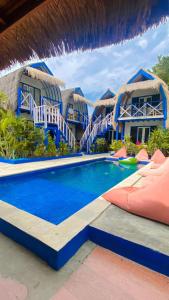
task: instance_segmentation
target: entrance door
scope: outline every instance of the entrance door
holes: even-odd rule
[[[150,134],[150,127],[138,127],[137,132],[137,142],[139,142],[144,143],[148,141]]]

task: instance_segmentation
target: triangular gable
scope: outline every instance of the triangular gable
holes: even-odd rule
[[[46,64],[43,62],[37,62],[39,63],[34,63],[29,66],[36,69],[37,69],[46,73],[53,76],[53,74]]]
[[[140,69],[127,83],[127,84],[139,82],[149,80],[154,80],[155,78],[153,75],[148,72],[144,71],[146,70]]]
[[[113,98],[115,96],[114,92],[113,92],[109,89],[101,96],[100,100],[105,100],[106,99]]]
[[[84,97],[84,95],[80,87],[76,87],[74,90],[75,95],[76,94],[80,94],[79,95]]]

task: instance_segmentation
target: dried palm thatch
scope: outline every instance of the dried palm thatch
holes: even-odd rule
[[[156,91],[158,94],[160,90],[160,85],[162,85],[167,101],[167,114],[169,117],[169,89],[166,83],[156,75],[155,74],[143,69],[145,72],[151,75],[156,79],[152,80],[149,80],[126,84],[121,87],[116,95],[115,100],[115,104],[114,111],[116,111],[117,104],[118,98],[121,94],[124,94],[122,101],[124,103],[126,103],[129,97],[131,97],[135,90],[136,91],[145,91],[149,89],[149,90]],[[167,128],[169,128],[169,118],[167,118]],[[114,124],[115,124],[115,119],[113,120]],[[115,118],[115,113],[114,116]]]
[[[25,0],[25,7],[29,5],[32,9],[27,13],[23,15],[19,10],[16,10],[16,16],[14,21],[9,19],[6,25],[0,26],[0,69],[6,68],[11,64],[17,61],[21,63],[31,58],[36,54],[41,58],[49,57],[71,52],[75,50],[81,50],[92,49],[107,45],[119,43],[127,39],[131,39],[137,35],[145,32],[150,27],[155,26],[164,21],[169,14],[169,8],[168,1],[154,0],[78,0],[46,0],[36,7],[31,4],[36,1]],[[18,4],[21,0],[16,1]]]
[[[52,85],[57,85],[64,88],[65,87],[65,83],[61,80],[57,78],[46,73],[34,68],[30,67],[26,67],[27,73],[28,71],[28,76],[32,77],[32,78],[47,82],[48,83]]]
[[[80,102],[85,103],[90,106],[94,107],[94,103],[90,100],[78,94],[73,94],[73,98],[75,102]]]
[[[107,99],[103,100],[98,99],[100,100],[96,100],[96,102],[94,102],[94,107],[98,107],[102,106],[106,107],[107,106],[114,106],[115,105],[115,101],[114,97],[112,98]]]
[[[26,74],[30,76],[34,79],[33,84],[34,88],[38,84],[37,88],[39,88],[39,83],[37,82],[41,82],[41,91],[43,96],[50,97],[53,99],[53,95],[58,96],[57,100],[61,99],[61,94],[60,89],[58,85],[58,80],[51,81],[51,77],[54,78],[46,73],[33,68],[28,66],[24,67],[22,67],[0,78],[0,91],[4,92],[7,96],[9,100],[5,103],[4,107],[8,109],[9,108],[13,111],[15,111],[17,107],[18,101],[18,89],[20,86],[21,82],[27,82],[27,79],[26,81],[22,81],[23,77]],[[28,83],[29,85],[29,80]]]

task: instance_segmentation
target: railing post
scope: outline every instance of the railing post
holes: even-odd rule
[[[44,105],[44,123],[46,129],[47,127],[47,114],[46,105]]]
[[[20,110],[21,106],[22,95],[22,91],[21,87],[18,87],[18,96],[17,101],[18,99],[17,104],[17,108],[16,115],[19,116],[21,112]]]

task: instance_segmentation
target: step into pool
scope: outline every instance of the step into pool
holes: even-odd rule
[[[109,161],[103,160],[105,161],[96,161],[76,166],[69,166],[62,168],[54,168],[50,170],[44,170],[39,172],[27,173],[17,176],[13,176],[0,179],[0,199],[18,208],[41,218],[54,224],[59,224],[67,218],[95,199],[107,190],[122,181],[136,171],[136,167],[122,167]]]

